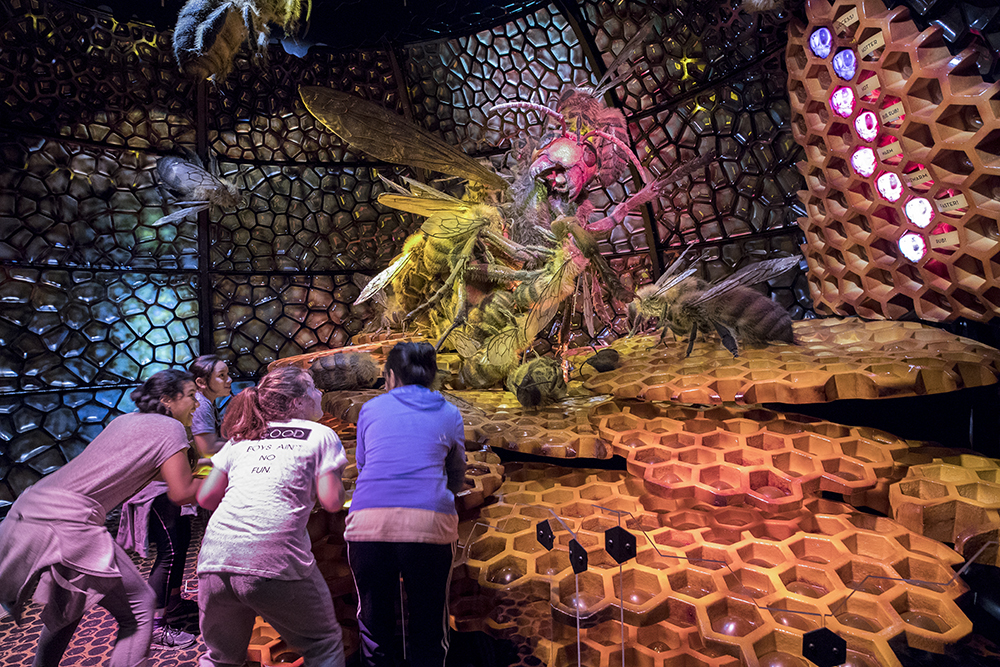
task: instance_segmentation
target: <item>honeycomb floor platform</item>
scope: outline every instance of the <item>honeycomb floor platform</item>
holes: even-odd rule
[[[793,404],[820,403],[845,399],[870,399],[938,394],[973,387],[995,384],[1000,373],[1000,352],[988,346],[918,323],[829,318],[793,322],[796,345],[775,344],[762,349],[743,350],[739,357],[733,357],[713,335],[697,343],[690,357],[685,358],[686,343],[667,336],[666,344],[657,343],[658,337],[651,335],[620,339],[612,344],[624,361],[618,370],[590,375],[584,385],[595,394],[611,394],[617,397],[707,405],[734,402],[744,404],[776,403]]]

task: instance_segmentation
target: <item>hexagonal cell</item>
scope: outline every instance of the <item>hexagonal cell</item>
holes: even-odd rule
[[[696,568],[710,571],[714,570],[727,569],[727,565],[731,559],[727,550],[707,544],[705,545],[697,545],[685,550],[685,555],[691,568]]]
[[[624,571],[620,574],[616,574],[611,578],[615,597],[624,600],[626,606],[636,608],[644,606],[661,593],[660,579],[656,575],[640,570],[630,569]]]
[[[864,532],[857,532],[842,538],[842,542],[852,554],[888,562],[898,553],[898,542],[887,536]]]
[[[787,544],[791,550],[800,561],[824,564],[829,563],[842,554],[833,539],[804,535]]]
[[[792,445],[795,449],[806,452],[815,456],[829,456],[837,453],[834,444],[828,439],[812,434],[806,434],[792,438]]]
[[[963,484],[956,487],[957,493],[962,497],[990,507],[1000,507],[1000,486],[987,483]]]
[[[572,491],[565,489],[557,489],[543,494],[541,498],[543,502],[552,505],[561,505],[569,502],[575,498],[574,494]]]
[[[679,452],[677,457],[679,461],[698,466],[702,466],[714,463],[717,459],[717,452],[699,447],[693,447]]]
[[[714,577],[710,574],[690,569],[685,569],[668,575],[668,585],[674,593],[697,599],[704,597],[718,590],[718,585]]]
[[[779,578],[784,585],[788,593],[815,599],[821,598],[836,589],[836,584],[825,570],[799,563],[780,573]]]
[[[746,437],[746,442],[747,446],[758,449],[769,451],[788,448],[789,444],[783,437],[774,433],[765,432]]]
[[[756,452],[751,452],[746,446],[726,453],[723,458],[726,463],[738,466],[745,467],[757,466],[763,464],[764,460],[763,456]]]
[[[481,538],[472,544],[469,550],[469,559],[484,562],[490,560],[507,549],[507,541],[500,537],[493,535]]]
[[[841,443],[841,448],[844,454],[861,461],[871,463],[885,461],[887,457],[883,449],[870,440],[864,439],[852,439]]]
[[[694,536],[686,531],[669,529],[658,533],[654,536],[654,541],[658,544],[672,547],[681,548],[692,545],[695,541]]]
[[[558,585],[558,597],[560,604],[572,611],[574,615],[578,612],[581,617],[589,616],[603,607],[607,597],[603,579],[600,575],[587,571],[576,575],[572,575],[562,578]]]
[[[645,647],[656,653],[661,653],[678,648],[682,645],[682,640],[679,634],[669,626],[664,624],[657,624],[638,628],[636,635],[636,642],[640,645]]]
[[[974,171],[974,166],[970,158],[964,151],[956,150],[942,149],[936,154],[932,160],[932,164],[946,172],[966,176],[970,174]]]
[[[500,520],[497,524],[496,530],[499,532],[508,534],[517,533],[529,528],[533,525],[529,520],[521,517],[509,516]]]
[[[880,595],[898,585],[898,576],[895,572],[884,565],[860,560],[852,559],[836,570],[837,575],[847,588],[872,595]]]
[[[938,561],[922,557],[907,556],[897,561],[892,563],[892,568],[904,579],[909,580],[908,583],[931,591],[941,593],[951,586],[960,585],[960,580],[955,580],[953,572]]]
[[[570,561],[568,552],[559,550],[552,550],[537,558],[535,562],[535,569],[536,573],[546,576],[552,576],[558,574],[570,566]]]
[[[678,449],[690,447],[698,444],[697,437],[689,433],[668,433],[660,436],[659,445],[673,449]]]
[[[661,464],[647,470],[644,478],[649,481],[659,484],[672,485],[678,485],[690,483],[694,474],[692,469],[688,464],[674,463]]]
[[[742,561],[746,564],[764,568],[772,568],[786,561],[786,557],[783,551],[777,546],[772,544],[754,542],[738,549],[737,553]]]
[[[903,496],[925,500],[947,497],[950,493],[946,485],[937,482],[925,479],[912,479],[900,481],[897,485],[898,490]]]
[[[799,477],[803,475],[811,475],[817,473],[819,470],[818,462],[810,456],[797,451],[787,451],[778,453],[771,454],[771,461],[775,468],[792,477]]]
[[[653,446],[649,447],[644,447],[640,449],[636,449],[630,458],[639,463],[647,465],[652,465],[669,461],[672,457],[672,453],[660,446]]]
[[[509,554],[497,562],[492,564],[487,568],[486,575],[486,581],[503,586],[508,586],[525,576],[527,572],[527,564],[524,559]]]
[[[959,614],[958,609],[935,596],[915,591],[906,591],[892,599],[891,604],[904,623],[918,629],[939,634],[947,632],[959,622]]]
[[[826,473],[846,482],[857,482],[871,476],[861,464],[850,459],[840,457],[833,459],[827,459],[822,461],[823,468]]]
[[[724,574],[724,580],[731,594],[739,596],[746,596],[752,599],[758,599],[763,598],[775,592],[775,585],[766,574],[750,568],[740,568]]]
[[[830,610],[839,625],[850,628],[854,631],[876,634],[891,626],[894,620],[876,600],[867,599],[855,594],[840,601],[829,605]]]
[[[788,497],[801,495],[798,488],[788,479],[776,474],[769,470],[762,470],[749,473],[749,484],[751,492],[767,501],[779,501]]]
[[[765,622],[755,604],[741,600],[727,597],[708,606],[707,612],[714,631],[720,634],[735,637],[742,637],[749,634]]]
[[[602,646],[612,646],[620,644],[623,630],[624,628],[626,640],[629,635],[628,630],[622,626],[620,622],[616,621],[606,621],[594,627],[590,628],[586,631],[586,640]]]
[[[776,624],[802,632],[807,632],[820,627],[822,616],[820,608],[808,603],[792,598],[784,598],[772,602],[767,605],[766,611],[773,619]]]
[[[699,471],[698,479],[700,483],[708,487],[717,491],[728,491],[739,490],[744,481],[743,475],[737,470],[729,466],[723,465],[714,465],[703,468]]]

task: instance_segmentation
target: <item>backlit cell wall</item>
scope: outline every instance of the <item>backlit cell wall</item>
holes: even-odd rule
[[[753,259],[797,251],[801,238],[794,219],[802,214],[796,193],[805,186],[795,167],[804,151],[793,142],[783,57],[787,16],[736,12],[734,2],[674,3],[525,3],[523,12],[499,20],[479,16],[435,40],[347,51],[314,50],[300,59],[273,45],[264,69],[241,54],[228,80],[205,88],[206,111],[198,116],[196,85],[180,77],[171,53],[171,33],[54,0],[0,0],[0,387],[0,514],[24,488],[74,457],[110,419],[133,407],[127,395],[143,378],[212,350],[228,360],[237,381],[253,381],[274,358],[342,345],[374,318],[370,306],[353,307],[360,279],[385,267],[420,221],[377,205],[383,177],[415,176],[411,169],[372,162],[320,129],[296,97],[298,85],[328,85],[385,105],[475,156],[505,167],[503,135],[516,131],[539,132],[537,116],[521,116],[516,123],[485,119],[489,106],[514,99],[551,104],[565,85],[591,85],[643,23],[656,20],[656,35],[634,59],[645,61],[643,72],[613,90],[607,101],[624,111],[632,145],[652,173],[660,174],[709,149],[718,153],[716,162],[624,221],[600,246],[614,269],[630,287],[649,281],[685,244],[695,244],[705,258],[703,275],[714,279]],[[167,212],[156,186],[155,160],[195,144],[201,130],[222,174],[247,194],[244,205],[161,226],[152,224]],[[812,314],[804,276],[797,273],[771,286],[772,294],[798,318]],[[579,312],[570,322],[573,347],[614,339],[627,327],[621,303],[616,321],[590,336]],[[642,185],[628,173],[617,183],[590,192],[599,217]]]
[[[820,311],[844,315],[896,319],[914,317],[932,322],[962,318],[985,322],[1000,314],[1000,247],[998,231],[1000,216],[1000,114],[997,107],[1000,84],[988,82],[981,51],[971,47],[948,50],[948,40],[957,38],[952,26],[940,20],[921,30],[906,7],[887,8],[880,0],[821,0],[807,4],[807,24],[795,22],[790,28],[787,53],[794,138],[805,148],[805,158],[799,165],[808,186],[801,194],[807,213],[798,220],[805,235],[811,294]],[[983,19],[997,15],[984,9]]]

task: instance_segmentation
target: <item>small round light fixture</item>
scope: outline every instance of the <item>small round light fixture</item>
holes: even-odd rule
[[[874,173],[876,166],[876,155],[873,149],[866,147],[861,147],[855,151],[851,158],[852,167],[857,174],[863,177],[870,177]]]
[[[830,98],[830,103],[831,107],[836,114],[844,118],[850,117],[854,111],[855,103],[855,97],[853,91],[850,87],[844,86],[835,90]]]
[[[835,54],[832,62],[834,71],[842,80],[849,81],[853,79],[856,73],[857,58],[852,49],[842,49]]]
[[[878,120],[876,115],[870,111],[864,111],[857,116],[854,125],[856,130],[860,138],[866,142],[870,142],[874,140],[878,134]]]
[[[902,182],[896,174],[891,172],[883,172],[876,180],[876,186],[881,196],[890,202],[895,202],[899,200],[902,195],[903,187]]]
[[[831,31],[825,27],[821,27],[813,31],[809,39],[810,48],[815,55],[820,58],[827,58],[830,54],[832,47],[832,43],[833,39]]]
[[[935,213],[932,203],[928,199],[921,197],[915,197],[908,200],[904,206],[904,212],[908,220],[913,224],[921,228],[927,228],[933,220]]]
[[[921,235],[911,232],[903,235],[898,242],[898,246],[904,257],[912,262],[918,262],[927,254],[927,244],[925,240]]]

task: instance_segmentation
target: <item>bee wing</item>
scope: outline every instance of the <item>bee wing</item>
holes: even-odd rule
[[[690,268],[675,276],[658,287],[658,289],[648,298],[655,298],[665,293],[692,275],[697,271],[697,267],[690,267]]]
[[[225,188],[221,180],[195,162],[172,156],[167,156],[157,160],[157,173],[161,181],[170,189],[178,192],[191,193],[197,188]]]
[[[209,208],[210,204],[206,202],[183,208],[162,217],[150,224],[155,227],[181,220],[191,213],[196,213]]]
[[[468,359],[474,356],[481,348],[481,344],[469,335],[460,331],[456,330],[452,332],[450,339],[460,357],[464,359]]]
[[[482,409],[450,392],[441,390],[440,392],[445,399],[457,407],[464,414],[469,414],[486,415],[487,413]]]
[[[701,294],[698,298],[693,300],[690,305],[699,305],[726,293],[738,286],[745,285],[753,285],[773,278],[787,271],[799,263],[799,257],[785,257],[750,264],[717,284],[710,287]]]
[[[454,199],[434,199],[416,196],[407,196],[386,193],[379,196],[378,202],[402,211],[428,217],[421,227],[421,231],[427,236],[448,239],[457,238],[479,229],[489,222],[482,214],[483,208]]]
[[[548,279],[535,303],[527,315],[524,328],[529,342],[549,323],[558,311],[563,301],[560,295],[562,280],[562,275],[571,260],[567,259],[559,267]]]
[[[664,271],[654,284],[658,287],[662,287],[662,285],[669,281],[676,271],[678,271],[683,262],[686,255],[691,250],[692,246],[687,246],[682,252]]]
[[[413,252],[409,251],[402,254],[393,261],[388,267],[378,274],[370,281],[367,284],[355,301],[353,305],[358,305],[368,300],[386,287],[407,264],[413,256]]]
[[[328,88],[316,86],[301,86],[298,91],[306,109],[328,129],[349,144],[380,160],[427,169],[479,182],[496,189],[506,189],[506,182],[493,171],[423,129],[378,105],[354,96]]]
[[[585,328],[589,335],[593,338],[595,334],[594,319],[594,313],[593,290],[590,272],[584,272],[581,276],[579,281],[580,283],[579,288],[583,295],[583,317]]]
[[[519,336],[519,328],[517,324],[511,324],[485,341],[485,359],[488,364],[501,367],[513,364],[516,358]]]
[[[418,196],[422,195],[428,198],[441,200],[458,204],[462,201],[435,188],[406,177],[401,175],[401,179],[410,187],[410,194]]]
[[[706,166],[716,158],[716,152],[712,150],[680,165],[666,174],[657,178],[653,186],[658,190],[663,190],[669,186],[679,181],[683,178],[698,171]]]

